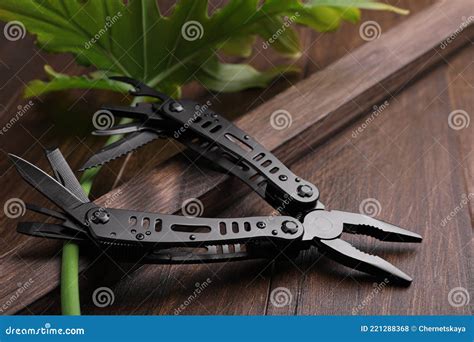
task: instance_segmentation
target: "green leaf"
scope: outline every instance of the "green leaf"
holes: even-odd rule
[[[211,90],[222,92],[232,92],[257,87],[264,88],[272,79],[285,73],[298,72],[299,68],[292,66],[280,66],[261,72],[247,64],[230,64],[220,63],[217,58],[213,58],[204,65],[195,76],[198,81]]]
[[[243,35],[234,37],[227,40],[220,46],[221,51],[229,55],[241,57],[249,57],[252,52],[252,47],[255,41],[256,36],[248,34],[249,35]]]
[[[324,6],[339,7],[348,8],[352,7],[356,8],[374,10],[380,10],[389,11],[404,15],[408,15],[409,11],[390,5],[372,0],[311,0],[307,2],[307,6],[313,7],[320,6]]]
[[[343,20],[345,20],[352,23],[356,23],[360,20],[361,14],[360,10],[357,8],[348,8],[342,7],[340,8],[334,7],[340,14]]]
[[[298,58],[301,54],[298,36],[295,31],[290,26],[295,24],[292,20],[293,16],[285,21],[282,17],[276,16],[273,17],[266,17],[256,24],[255,32],[259,34],[264,39],[263,48],[266,49],[269,45],[276,51],[287,57],[294,58]]]
[[[125,93],[132,88],[130,86],[121,82],[117,82],[109,79],[101,72],[94,72],[89,75],[71,76],[54,71],[51,66],[45,65],[44,69],[49,78],[49,82],[37,80],[30,81],[25,88],[24,95],[27,98],[42,95],[53,91],[69,89],[102,89]]]
[[[311,27],[318,31],[324,32],[336,30],[340,25],[343,18],[342,14],[337,9],[330,7],[321,7],[317,6],[313,7],[305,6],[300,17],[298,17],[298,23]]]
[[[294,58],[300,55],[299,39],[293,26],[299,23],[320,31],[336,30],[344,19],[353,23],[359,19],[359,8],[388,10],[402,13],[399,9],[385,4],[367,0],[313,0],[306,3],[299,0],[231,0],[209,15],[208,0],[178,1],[167,16],[162,15],[155,0],[70,0],[66,1],[50,0],[1,0],[0,5],[0,21],[20,21],[30,33],[36,35],[38,46],[50,52],[74,54],[79,63],[101,70],[101,77],[92,75],[83,77],[55,74],[50,69],[51,82],[33,81],[25,92],[29,96],[35,96],[56,90],[88,87],[98,89],[124,90],[103,79],[108,75],[125,75],[142,81],[164,92],[178,94],[181,86],[195,79],[196,74],[204,75],[209,72],[207,61],[215,57],[219,50],[231,55],[246,57],[251,55],[255,37],[259,36],[267,45],[283,55]],[[238,86],[224,89],[242,89]]]

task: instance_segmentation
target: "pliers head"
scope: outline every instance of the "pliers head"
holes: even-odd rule
[[[305,230],[302,241],[313,242],[321,251],[334,260],[349,267],[371,274],[378,277],[386,277],[396,284],[407,285],[412,282],[412,278],[388,262],[381,258],[361,251],[347,242],[341,239],[343,233],[366,235],[382,241],[393,242],[422,242],[422,237],[417,234],[393,225],[373,218],[365,215],[334,210],[330,211],[326,210],[314,210],[307,213],[303,219],[303,225]]]

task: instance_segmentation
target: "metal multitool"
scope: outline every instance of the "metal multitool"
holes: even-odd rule
[[[93,132],[98,135],[125,134],[124,138],[94,154],[84,165],[83,169],[97,166],[124,155],[157,138],[173,138],[209,161],[221,171],[238,177],[278,211],[280,215],[254,217],[222,218],[192,217],[100,207],[89,200],[64,158],[57,149],[46,153],[54,173],[54,178],[30,163],[15,155],[10,155],[16,168],[24,179],[61,209],[60,212],[27,204],[28,209],[60,220],[60,223],[20,222],[18,232],[35,236],[92,242],[98,248],[115,253],[124,259],[145,263],[194,263],[227,261],[258,258],[274,259],[284,254],[292,258],[313,246],[330,258],[346,266],[405,285],[411,282],[412,278],[382,258],[362,252],[341,238],[342,233],[367,235],[382,241],[401,242],[422,242],[420,235],[362,214],[326,209],[321,202],[318,187],[292,173],[284,164],[249,135],[209,108],[189,100],[176,100],[130,78],[117,77],[113,79],[133,85],[132,95],[156,98],[157,102],[142,102],[132,107],[106,106],[101,108],[117,117],[133,118],[133,122]]]

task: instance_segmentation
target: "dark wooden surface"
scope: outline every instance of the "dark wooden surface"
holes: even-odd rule
[[[423,78],[389,99],[390,106],[354,139],[351,133],[364,122],[360,119],[320,145],[320,141],[297,138],[285,155],[295,172],[319,185],[324,203],[333,208],[356,211],[364,198],[377,198],[382,208],[379,217],[416,230],[425,236],[424,245],[413,247],[377,243],[359,237],[355,244],[380,255],[416,277],[416,282],[408,289],[388,287],[374,296],[373,280],[335,264],[312,251],[295,260],[272,263],[253,261],[230,264],[191,266],[144,266],[134,271],[130,265],[116,265],[107,260],[94,260],[81,276],[83,311],[88,314],[172,314],[193,292],[196,284],[212,278],[212,284],[184,310],[188,314],[348,314],[367,298],[374,297],[358,311],[362,314],[459,314],[468,312],[468,306],[456,308],[449,305],[448,292],[459,285],[468,288],[472,285],[471,265],[472,203],[466,205],[448,225],[441,227],[441,220],[458,206],[466,194],[473,191],[472,126],[460,131],[449,129],[447,115],[456,108],[473,113],[473,51],[471,45],[452,56],[444,58],[442,63],[425,74]],[[77,166],[102,143],[86,137],[92,111],[102,101],[111,101],[107,94],[87,93],[75,102],[81,91],[45,98],[5,135],[1,136],[3,152],[15,152],[45,167],[40,148],[59,143],[73,166]],[[1,246],[2,283],[28,281],[14,278],[21,271],[34,279],[34,293],[23,294],[9,307],[10,312],[16,312],[36,298],[22,313],[59,313],[58,290],[49,291],[57,284],[60,244],[20,236],[14,233],[14,221],[2,217]],[[5,108],[1,120],[8,120],[13,109],[24,102],[20,96],[22,82],[41,76],[41,65],[46,62],[74,73],[78,71],[66,56],[32,55],[32,40],[13,43],[4,42],[0,49],[2,65],[5,69],[1,99]],[[301,31],[307,52],[298,63],[305,67],[304,77],[325,67],[363,43],[358,34],[358,26],[345,25],[339,33],[322,35]],[[243,192],[238,181],[230,180],[204,198],[206,215],[233,216],[269,214],[272,210],[256,195]],[[147,172],[157,168],[157,163],[165,157],[157,152],[157,145],[150,146],[129,158],[122,172],[118,172],[123,160],[109,165],[95,190],[96,195],[105,192],[113,183],[122,184],[138,173],[149,179]],[[281,80],[266,91],[253,91],[211,98],[219,111],[234,116],[251,110],[298,79]],[[171,204],[144,198],[143,194],[132,191],[140,185],[132,181],[121,187],[128,196],[119,196],[117,206],[153,210],[174,208],[185,199],[196,196],[196,183],[181,182]],[[19,181],[4,159],[0,164],[2,172],[2,200],[14,197],[43,202]],[[98,286],[110,286],[115,294],[115,304],[102,310],[92,305],[91,294]],[[279,287],[287,287],[294,296],[291,304],[282,308],[275,308],[269,300],[270,291]],[[391,14],[366,12],[363,20],[376,19],[384,31],[406,19]],[[201,173],[202,167],[183,162],[181,170],[173,170],[185,179],[188,172]],[[165,190],[171,186],[169,178],[155,178],[149,189]],[[431,1],[408,2],[402,0],[399,4],[418,12]],[[201,90],[191,86],[186,93],[195,97],[208,96]],[[255,65],[265,65],[270,56],[256,55]],[[218,176],[204,170],[202,185]],[[58,123],[58,117],[67,117],[66,132]],[[303,156],[295,151],[302,146],[309,152]],[[317,133],[317,128],[308,128],[308,136]],[[167,143],[165,149],[176,148],[173,143]],[[51,113],[48,108],[57,108],[57,113]],[[227,201],[215,201],[224,195]],[[259,132],[251,132],[259,139]],[[447,17],[455,22],[461,19]],[[225,209],[218,202],[227,204]]]

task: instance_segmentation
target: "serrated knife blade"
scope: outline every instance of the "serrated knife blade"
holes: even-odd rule
[[[157,132],[149,131],[139,131],[131,134],[116,142],[105,147],[99,151],[87,160],[81,168],[81,171],[102,165],[110,161],[120,157],[160,137]]]

